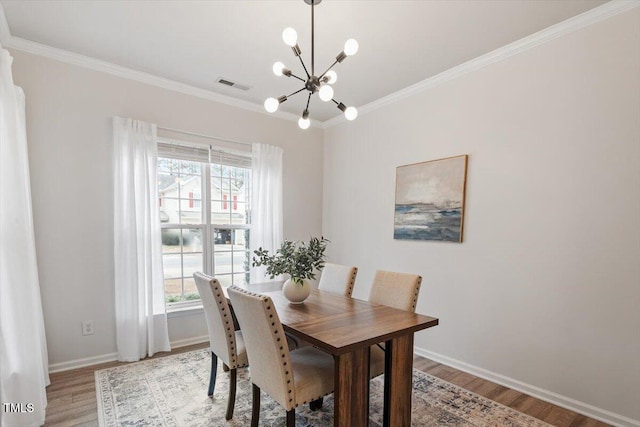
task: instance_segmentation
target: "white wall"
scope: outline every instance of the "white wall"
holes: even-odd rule
[[[37,254],[50,363],[56,365],[75,360],[111,354],[116,351],[115,336],[113,274],[112,116],[132,117],[168,127],[249,142],[259,142],[281,146],[284,150],[284,233],[286,238],[304,239],[321,233],[322,171],[322,129],[300,130],[295,123],[189,96],[13,50],[15,83],[23,88],[26,94],[27,126]],[[170,340],[177,341],[207,335],[202,313],[194,316],[171,317],[169,326]],[[81,336],[81,320],[95,319],[95,336]]]
[[[440,318],[440,326],[417,334],[416,346],[443,356],[629,418],[640,420],[640,25],[640,9],[629,11],[377,110],[325,131],[324,168],[323,234],[331,240],[330,257],[334,261],[352,264],[360,268],[353,296],[367,298],[374,270],[381,269],[422,274],[424,280],[417,311]],[[395,170],[396,166],[469,153],[464,243],[393,241]]]

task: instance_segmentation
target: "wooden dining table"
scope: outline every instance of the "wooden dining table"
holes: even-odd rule
[[[349,427],[369,426],[369,406],[370,346],[385,342],[385,372],[383,426],[404,427],[411,425],[412,377],[414,332],[438,325],[437,318],[414,313],[337,294],[313,289],[309,297],[301,304],[291,304],[281,292],[282,281],[239,286],[245,289],[271,297],[285,332],[310,343],[319,349],[333,355],[335,361],[334,426]]]

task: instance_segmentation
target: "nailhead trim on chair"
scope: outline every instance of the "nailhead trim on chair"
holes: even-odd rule
[[[353,267],[352,277],[351,278],[349,282],[348,291],[348,296],[351,296],[355,283],[356,277],[358,270],[358,268],[357,267]]]
[[[287,381],[288,387],[290,387],[294,376],[290,374],[289,370],[285,370],[285,374]],[[284,346],[280,346],[281,355],[281,359],[285,359],[286,354],[284,350]],[[290,395],[289,402],[293,402],[293,398],[291,396],[293,392],[292,388],[288,388],[288,394]],[[275,337],[279,332],[275,326],[275,322],[272,322],[272,326],[274,326],[273,332]],[[272,308],[271,305],[267,305],[267,309],[269,312]],[[287,367],[287,362],[283,360],[283,367]],[[277,341],[280,342],[280,337],[277,337]],[[270,313],[269,317],[271,318],[274,316]],[[267,298],[264,298],[263,301],[267,302]],[[289,368],[284,368],[287,369]]]
[[[226,299],[222,293],[221,286],[218,280],[214,278],[213,281],[216,283],[217,287],[215,294],[215,299],[223,316],[223,320],[226,326],[228,339],[227,340],[230,351],[229,357],[230,363],[229,369],[234,369],[248,366],[248,364],[238,364],[237,357],[237,348],[236,343],[235,328],[230,320],[231,316],[227,311],[226,304],[225,305]]]
[[[412,306],[412,310],[414,313],[416,308],[417,302],[417,300],[421,284],[422,280],[422,276],[418,276],[417,284],[415,292]]]
[[[270,300],[270,298],[261,294],[255,293],[236,287],[232,288],[235,290],[251,296],[260,298],[264,303],[268,303]],[[288,393],[289,395],[293,394],[293,390],[294,389],[290,388],[293,381],[293,376],[288,369],[285,372],[286,378],[286,382],[288,386]],[[293,408],[306,404],[310,402],[321,398],[325,396],[334,392],[333,390],[326,394],[310,400],[302,402],[295,402],[292,397],[289,398],[289,402],[293,402],[294,404]],[[275,320],[271,324],[274,329],[272,329],[273,335],[275,338],[279,331],[275,328]],[[284,358],[286,354],[283,345],[280,345],[281,357]],[[272,307],[269,303],[266,307],[267,311],[272,311]],[[283,360],[283,366],[287,367],[287,362]],[[274,314],[269,314],[269,318],[272,319]],[[280,337],[276,337],[277,342],[281,341]]]
[[[271,302],[270,298],[261,294],[254,293],[240,288],[234,287],[234,290],[238,291],[251,296],[260,298],[266,306],[266,311],[271,311],[272,307],[270,303]],[[285,370],[285,374],[286,382],[288,386],[288,394],[290,395],[289,402],[294,402],[294,400],[291,396],[293,392],[291,385],[293,381],[293,376],[289,370]],[[272,329],[272,333],[277,342],[281,342],[281,338],[278,336],[279,332],[275,325],[275,321],[271,322]],[[287,369],[286,354],[283,345],[280,345],[281,358],[286,360],[282,361],[284,369]],[[272,319],[274,314],[269,314],[269,318]],[[294,403],[294,407],[299,406]]]

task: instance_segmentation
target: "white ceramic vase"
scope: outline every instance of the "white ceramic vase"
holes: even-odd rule
[[[285,281],[283,286],[282,291],[285,297],[293,304],[301,304],[309,295],[311,291],[311,286],[308,280],[303,279],[301,284],[295,282],[290,279]]]

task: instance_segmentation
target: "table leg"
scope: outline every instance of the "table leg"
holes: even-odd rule
[[[383,424],[384,427],[402,427],[411,425],[412,376],[413,360],[413,343],[414,335],[412,333],[387,341],[385,347],[384,403]]]
[[[335,357],[335,381],[334,404],[334,427],[367,427],[369,423],[369,362],[370,358],[369,349],[369,345],[365,348],[356,350],[350,353],[339,355]]]

